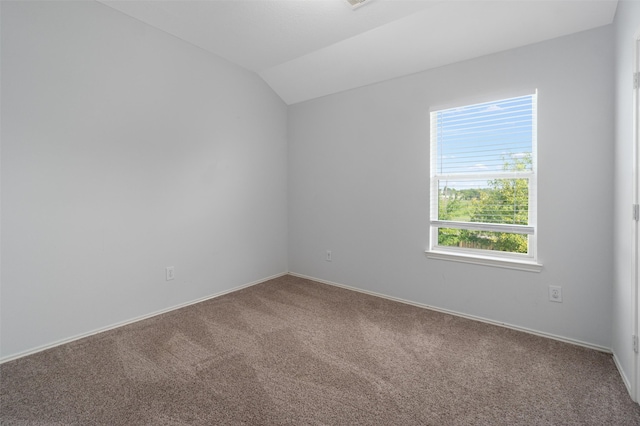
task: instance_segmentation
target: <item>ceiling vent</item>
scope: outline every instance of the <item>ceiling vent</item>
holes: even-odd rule
[[[370,0],[346,0],[351,6],[353,10],[354,10],[372,1]]]

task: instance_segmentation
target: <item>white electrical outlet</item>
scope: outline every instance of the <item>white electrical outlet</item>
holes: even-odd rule
[[[331,262],[332,260],[332,254],[330,250],[327,250],[326,252],[326,256],[325,260],[328,262]]]
[[[562,288],[559,286],[551,286],[550,284],[549,289],[549,300],[553,302],[556,302],[561,303],[562,301]]]
[[[168,266],[170,267],[166,267],[166,279],[167,281],[172,280],[175,278],[175,273],[174,266]]]

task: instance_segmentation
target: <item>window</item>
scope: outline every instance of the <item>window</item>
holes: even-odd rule
[[[499,265],[510,267],[514,262],[536,264],[536,155],[537,94],[433,111],[430,113],[431,129],[431,215],[430,257],[457,256],[466,259],[497,260]]]

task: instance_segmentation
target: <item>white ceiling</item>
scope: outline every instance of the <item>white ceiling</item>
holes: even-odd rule
[[[291,104],[436,67],[609,24],[613,21],[618,0],[370,0],[363,6],[355,10],[344,0],[212,0],[124,1],[98,0],[103,3],[259,74],[280,96],[287,104]]]

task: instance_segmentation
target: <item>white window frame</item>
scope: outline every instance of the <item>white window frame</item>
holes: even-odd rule
[[[480,101],[457,104],[434,108],[429,110],[430,136],[430,238],[429,249],[425,252],[428,258],[454,261],[528,271],[533,272],[540,272],[542,267],[537,258],[537,107],[537,91],[531,91],[523,94],[497,97]],[[531,170],[526,172],[490,172],[463,174],[437,174],[437,146],[435,130],[433,124],[435,113],[452,108],[470,106],[487,102],[498,102],[521,96],[532,96],[533,107],[532,144],[532,163]],[[476,180],[511,179],[524,178],[529,179],[528,204],[529,214],[528,225],[462,222],[442,220],[438,220],[439,185],[442,180],[459,180],[472,179]],[[498,232],[518,233],[528,236],[528,254],[468,248],[444,246],[438,245],[438,228],[450,228]]]

